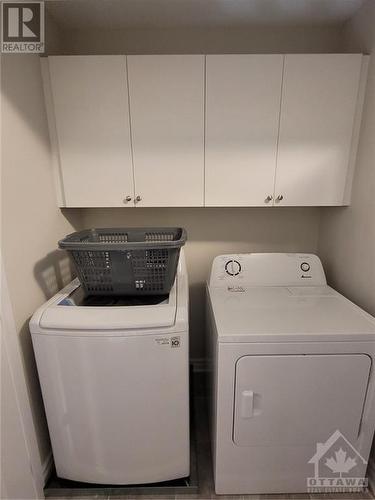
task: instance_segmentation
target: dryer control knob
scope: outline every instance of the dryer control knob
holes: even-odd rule
[[[241,265],[238,261],[234,260],[230,260],[226,262],[225,266],[225,270],[228,275],[233,276],[237,276],[241,271]]]
[[[310,269],[310,264],[306,262],[301,263],[301,267],[300,265],[302,271],[304,272],[308,272]]]

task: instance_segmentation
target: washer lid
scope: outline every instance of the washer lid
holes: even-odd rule
[[[307,288],[301,287],[255,287],[245,288],[241,287],[215,288],[209,287],[209,294],[218,335],[219,342],[250,342],[311,341],[366,340],[375,340],[375,319],[328,286],[320,286]]]
[[[77,287],[78,281],[73,288],[66,287],[66,293],[57,295],[55,301],[49,303],[40,316],[39,323],[39,327],[49,333],[47,330],[69,330],[80,331],[84,330],[105,331],[109,333],[112,330],[121,330],[144,329],[170,327],[175,324],[177,305],[177,294],[176,279],[167,299],[158,304],[146,305],[113,305],[109,306],[97,305],[76,305],[71,301],[70,297]]]

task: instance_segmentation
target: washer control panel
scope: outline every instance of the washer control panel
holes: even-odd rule
[[[326,281],[324,271],[320,259],[314,254],[287,253],[255,253],[249,254],[220,255],[214,259],[212,267],[209,285],[215,287],[226,287],[230,289],[246,286],[322,286],[326,285]]]

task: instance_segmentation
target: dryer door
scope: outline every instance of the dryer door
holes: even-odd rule
[[[236,362],[236,377],[233,440],[238,446],[302,446],[324,441],[337,429],[350,441],[354,443],[358,439],[371,364],[371,359],[366,355],[314,355],[244,356]]]

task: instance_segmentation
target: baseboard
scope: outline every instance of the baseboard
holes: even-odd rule
[[[375,457],[370,457],[368,465],[368,471],[367,469],[368,476],[369,488],[372,493],[375,494]]]
[[[193,372],[197,373],[198,372],[206,372],[208,368],[207,367],[207,360],[204,358],[192,358],[194,359],[190,359],[190,364],[191,364],[193,368]]]
[[[53,457],[52,452],[51,450],[45,459],[42,464],[42,476],[44,485],[46,484],[52,471],[53,463]]]

